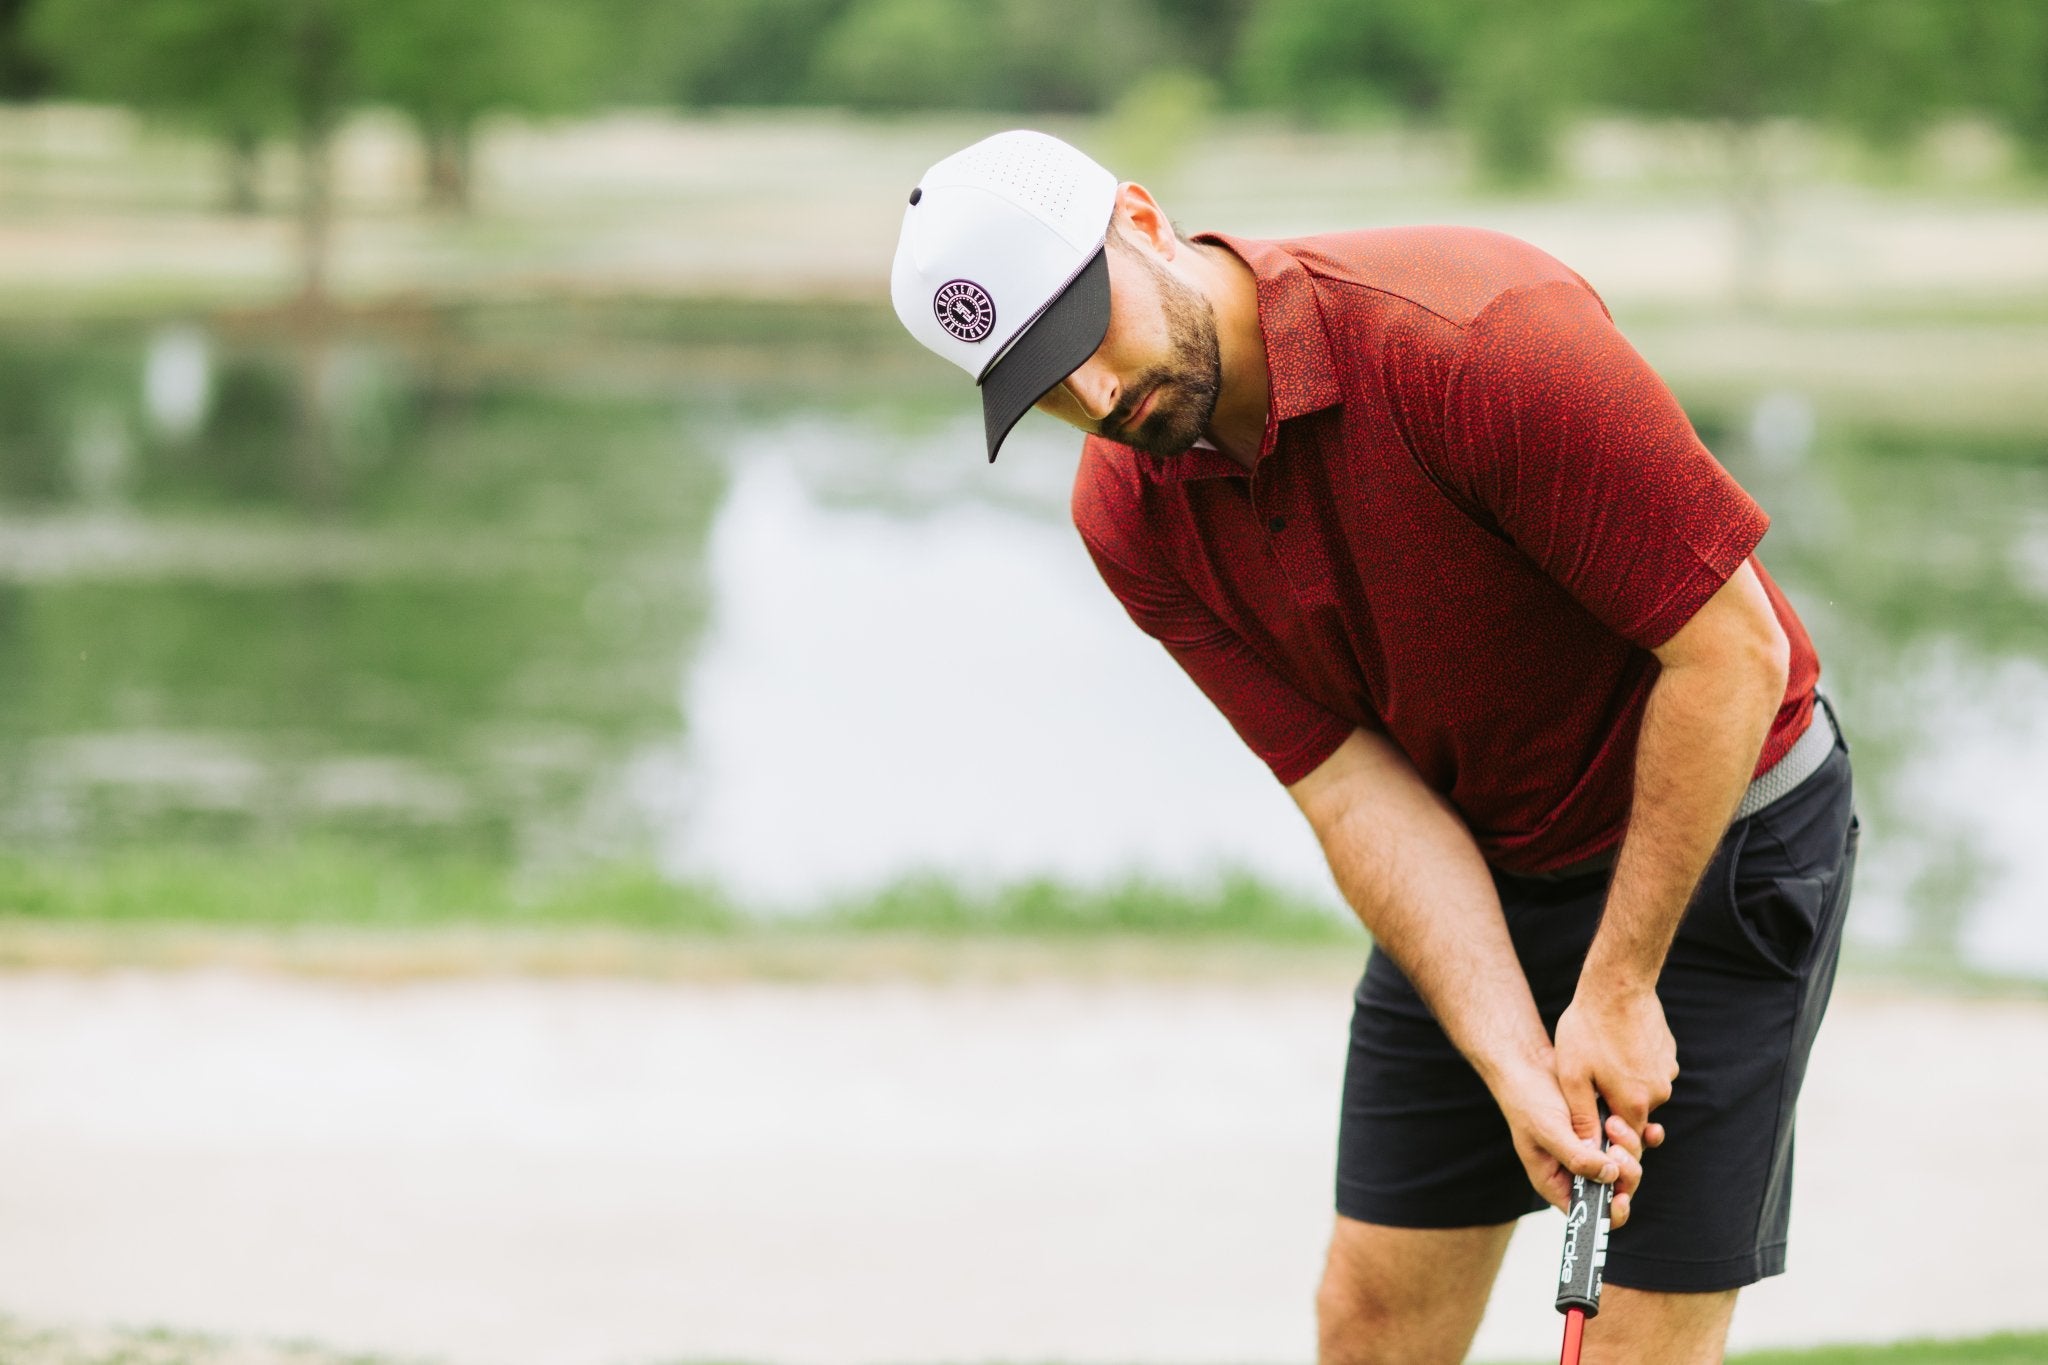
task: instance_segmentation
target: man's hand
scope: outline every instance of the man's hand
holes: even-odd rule
[[[1597,1121],[1578,1131],[1552,1068],[1537,1065],[1496,1076],[1492,1090],[1512,1133],[1513,1143],[1533,1187],[1554,1206],[1563,1209],[1568,1205],[1574,1174],[1615,1185],[1610,1214],[1611,1226],[1618,1229],[1628,1221],[1631,1198],[1642,1178],[1642,1141],[1618,1119],[1610,1118],[1606,1135],[1611,1144],[1604,1152],[1594,1136],[1600,1131]]]
[[[1607,1129],[1638,1152],[1663,1142],[1663,1126],[1649,1122],[1650,1112],[1670,1098],[1678,1070],[1675,1042],[1654,989],[1604,992],[1591,991],[1583,980],[1580,990],[1557,1024],[1554,1046],[1555,1074],[1574,1132],[1588,1138],[1600,1130],[1597,1101],[1604,1099],[1610,1112]]]

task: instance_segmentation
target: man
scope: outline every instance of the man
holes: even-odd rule
[[[1517,1217],[1566,1198],[1573,1173],[1615,1183],[1604,1305],[1585,1336],[1588,1362],[1718,1362],[1738,1288],[1784,1269],[1796,1093],[1832,982],[1856,846],[1847,750],[1817,699],[1818,660],[1800,620],[1752,554],[1768,520],[1701,445],[1675,402],[1577,275],[1524,242],[1467,228],[1389,228],[1275,243],[1177,232],[1154,199],[1053,138],[1018,131],[986,140],[935,165],[909,197],[891,285],[898,316],[920,341],[977,377],[990,454],[1032,405],[1088,432],[1074,489],[1073,517],[1104,578],[1138,625],[1161,641],[1295,797],[1375,945],[1356,996],[1340,1133],[1336,1226],[1317,1303],[1324,1362],[1452,1362],[1465,1355]]]

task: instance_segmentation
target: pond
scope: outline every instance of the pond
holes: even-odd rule
[[[209,850],[254,860],[286,847],[403,865],[457,859],[534,878],[627,864],[716,889],[753,914],[795,915],[920,873],[983,887],[1045,877],[1080,887],[1131,875],[1193,885],[1234,870],[1340,908],[1294,807],[1164,654],[1134,629],[1100,583],[1064,516],[1077,440],[1032,417],[993,467],[981,461],[972,398],[865,309],[532,305],[363,316],[315,335],[265,316],[10,328],[0,342],[0,855],[80,866]],[[1862,956],[2048,979],[2048,910],[2035,850],[2048,814],[2048,433],[1997,438],[1871,425],[1785,386],[1690,407],[1702,435],[1776,519],[1761,553],[1807,621],[1856,749],[1866,835],[1852,933]]]

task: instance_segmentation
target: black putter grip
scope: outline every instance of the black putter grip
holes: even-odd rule
[[[1567,1221],[1555,1307],[1561,1314],[1578,1307],[1590,1318],[1598,1314],[1609,1232],[1609,1210],[1613,1186],[1574,1176],[1572,1199],[1567,1209]]]

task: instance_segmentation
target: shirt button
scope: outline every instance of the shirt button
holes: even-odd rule
[[[1270,533],[1277,534],[1284,529],[1286,522],[1284,517],[1275,516],[1270,518],[1267,524]]]

